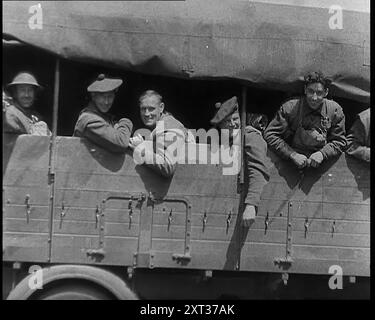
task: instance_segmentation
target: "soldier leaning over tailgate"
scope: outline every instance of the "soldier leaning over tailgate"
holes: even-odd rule
[[[357,158],[369,163],[370,161],[370,108],[369,108],[358,114],[357,118],[351,128],[347,137],[348,143],[348,148],[346,152],[350,155]]]
[[[262,133],[267,124],[266,116],[261,115],[251,114],[249,124],[245,128],[245,135],[244,148],[246,160],[245,159],[246,184],[248,187],[245,200],[245,207],[242,218],[242,224],[246,227],[250,226],[255,219],[257,207],[259,206],[261,193],[269,178],[269,170],[270,164],[267,155],[267,144],[263,138]],[[233,139],[233,130],[241,128],[240,116],[238,110],[238,106],[237,97],[233,97],[223,103],[216,103],[217,112],[211,121],[211,124],[221,129],[229,129],[231,138]]]
[[[284,158],[292,160],[298,168],[303,168],[307,166],[317,167],[321,164],[323,160],[334,157],[342,153],[346,149],[347,143],[345,135],[345,117],[341,106],[334,101],[326,99],[330,82],[321,72],[313,72],[305,76],[304,96],[290,100],[284,103],[265,131],[264,137],[270,147],[274,149],[278,154]]]
[[[122,79],[116,79],[107,77],[103,74],[100,74],[97,78],[87,89],[90,95],[91,99],[87,107],[81,111],[74,130],[74,136],[87,138],[87,139],[109,151],[119,153],[124,152],[128,147],[133,125],[131,121],[126,118],[122,118],[118,121],[115,121],[115,117],[111,114],[109,112],[115,98],[116,92],[122,83]]]
[[[143,144],[144,148],[136,148],[145,141],[141,135],[137,135],[130,140],[130,147],[133,148],[135,153],[142,153],[137,156],[144,159],[144,164],[164,177],[172,177],[177,167],[177,159],[169,152],[168,148],[173,143],[176,148],[181,148],[185,146],[185,143],[194,143],[195,141],[181,122],[174,118],[170,113],[165,111],[165,105],[162,96],[157,92],[153,90],[147,90],[140,96],[139,100],[140,116],[144,124],[148,129],[152,130],[151,134],[152,146]]]
[[[11,83],[9,83],[6,87],[9,92],[9,95],[3,91],[3,131],[7,133],[23,134],[27,134],[43,136],[49,136],[51,133],[46,123],[42,119],[39,113],[34,109],[34,104],[38,92],[42,90],[42,88],[33,75],[27,72],[22,72],[17,74]]]

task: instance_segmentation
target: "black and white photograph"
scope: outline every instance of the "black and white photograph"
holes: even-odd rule
[[[133,300],[135,319],[176,319],[180,316],[237,319],[244,314],[243,300],[370,300],[370,0],[176,0],[172,1],[3,1],[3,72],[2,76],[3,122],[2,300]]]

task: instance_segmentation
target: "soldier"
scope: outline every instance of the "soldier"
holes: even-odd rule
[[[369,163],[370,161],[370,107],[362,112],[358,115],[356,120],[352,126],[349,133],[347,138],[348,142],[348,148],[346,152],[350,155],[365,161]]]
[[[192,142],[187,130],[182,123],[175,118],[168,112],[165,111],[165,107],[162,96],[154,90],[147,90],[139,97],[140,116],[144,124],[148,129],[152,130],[151,135],[152,145],[143,144],[142,147],[136,147],[144,142],[143,137],[139,134],[130,139],[130,147],[134,149],[135,157],[142,158],[144,164],[165,177],[172,177],[177,167],[177,159],[168,149],[173,142],[176,149],[184,147],[185,142]]]
[[[11,83],[6,86],[10,93],[10,97],[3,91],[3,129],[5,133],[27,134],[45,136],[52,135],[46,123],[42,119],[40,115],[34,108],[34,104],[37,94],[42,88],[33,75],[27,72],[21,72],[16,75]]]
[[[257,208],[260,202],[260,198],[263,188],[269,179],[269,161],[267,157],[267,144],[263,138],[262,133],[267,124],[266,118],[261,115],[256,115],[252,114],[249,118],[250,124],[245,127],[245,138],[244,142],[246,182],[248,186],[245,201],[245,207],[242,218],[242,223],[245,227],[249,227],[254,220],[256,215]],[[237,97],[233,97],[221,104],[219,103],[216,104],[218,111],[210,122],[213,125],[221,129],[228,129],[232,132],[236,129],[240,129],[241,125],[240,116],[238,110],[238,106]]]
[[[328,87],[330,82],[321,72],[314,72],[308,74],[305,78],[304,96],[290,100],[284,103],[265,131],[263,136],[267,142],[278,154],[284,158],[292,160],[299,169],[309,165],[313,167],[317,167],[321,164],[323,160],[339,155],[345,150],[347,144],[345,134],[345,117],[341,106],[332,100],[325,99],[328,93]]]
[[[115,121],[114,116],[108,113],[112,105],[115,98],[116,92],[122,83],[122,79],[116,79],[107,77],[103,74],[100,74],[94,82],[88,86],[87,90],[90,94],[91,99],[87,107],[82,110],[75,126],[74,132],[74,136],[80,137],[84,137],[96,144],[112,152],[120,153],[125,151],[128,147],[133,125],[129,119],[123,118],[118,121]]]

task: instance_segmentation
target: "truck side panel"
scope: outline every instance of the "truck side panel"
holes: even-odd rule
[[[18,261],[47,262],[49,257],[49,200],[50,192],[48,180],[49,146],[50,141],[48,137],[39,137],[27,135],[23,135],[3,134],[3,247],[4,251],[3,256],[3,261]]]
[[[345,275],[351,275],[370,276],[370,195],[369,167],[361,162],[343,154],[340,158],[328,162],[318,169],[306,169],[303,178],[292,165],[282,160],[275,161],[275,165],[271,178],[262,195],[262,202],[254,227],[250,228],[249,234],[255,232],[260,225],[265,230],[265,224],[268,219],[268,228],[264,235],[270,238],[269,231],[279,227],[273,223],[289,213],[290,247],[287,243],[288,234],[284,234],[284,242],[290,250],[289,255],[291,263],[277,264],[281,270],[293,273],[328,274],[329,267],[333,265],[341,266]],[[253,270],[250,246],[255,242],[248,234],[242,253],[241,270]],[[288,254],[287,249],[283,256],[274,258],[286,258]],[[279,181],[281,174],[284,178],[283,182]]]

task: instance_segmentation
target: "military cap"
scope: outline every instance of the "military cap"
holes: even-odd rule
[[[106,77],[104,74],[99,74],[95,81],[88,86],[87,91],[90,92],[107,92],[112,91],[118,88],[124,82],[120,79]]]
[[[218,110],[215,115],[211,120],[210,123],[213,125],[217,125],[221,122],[228,116],[238,111],[238,103],[236,95],[228,100],[222,103],[218,102],[214,105]]]
[[[27,84],[32,85],[40,89],[42,89],[42,86],[38,83],[36,79],[31,73],[25,72],[19,72],[13,79],[13,81],[5,86],[8,88],[15,85],[23,84]]]

